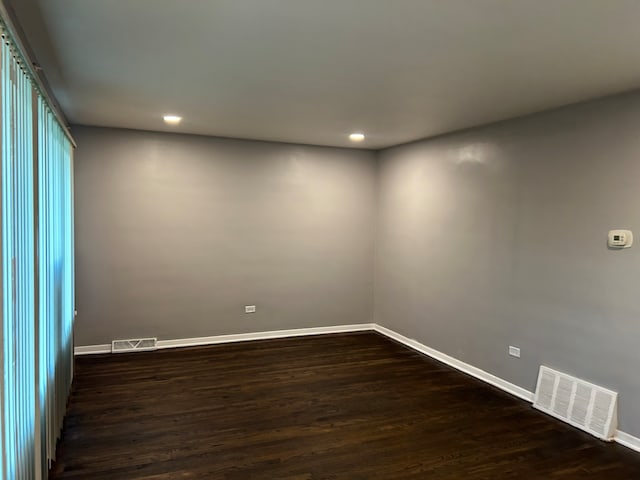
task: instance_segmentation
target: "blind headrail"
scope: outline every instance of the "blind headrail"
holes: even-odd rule
[[[38,92],[54,115],[57,121],[74,148],[78,146],[67,126],[65,118],[47,90],[38,74],[33,67],[33,63],[28,54],[26,49],[6,7],[2,1],[0,1],[0,30],[4,36],[8,36],[10,41],[13,45],[15,50],[14,54],[18,56],[20,63],[26,70],[31,80]]]

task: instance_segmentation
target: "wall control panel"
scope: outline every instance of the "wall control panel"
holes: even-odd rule
[[[610,230],[608,237],[608,246],[611,248],[622,249],[631,247],[633,243],[633,233],[629,230]]]

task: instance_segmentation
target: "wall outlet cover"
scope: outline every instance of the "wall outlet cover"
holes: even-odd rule
[[[256,311],[256,306],[254,305],[247,305],[249,306],[245,306],[245,313],[255,313]]]

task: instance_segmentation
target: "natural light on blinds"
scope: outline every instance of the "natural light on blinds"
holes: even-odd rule
[[[1,141],[2,304],[2,351],[1,420],[2,464],[0,480],[23,480],[46,479],[49,466],[54,457],[72,377],[72,330],[74,315],[73,186],[72,144],[50,108],[5,25],[1,23],[2,43],[0,50],[1,84]]]

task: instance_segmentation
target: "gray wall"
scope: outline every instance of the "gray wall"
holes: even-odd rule
[[[372,321],[375,156],[372,152],[85,127],[72,128],[78,144],[75,158],[77,295],[78,320],[75,335],[75,345],[105,344],[116,338],[155,336],[164,339],[367,322]],[[258,306],[255,314],[244,314],[244,304]]]
[[[375,321],[439,350],[533,391],[539,364],[545,364],[619,391],[621,430],[640,436],[640,142],[640,94],[616,97],[381,151],[379,173]],[[607,230],[614,228],[634,229],[638,242],[633,249],[614,251],[606,249]],[[507,355],[508,345],[522,347],[521,360]]]
[[[532,391],[539,365],[543,363],[621,392],[621,429],[640,436],[640,347],[640,187],[640,94],[615,97],[380,151],[376,178],[376,156],[370,152],[83,127],[73,128],[79,146],[76,153],[77,345],[106,343],[112,339],[153,335],[163,339],[366,322],[372,320]],[[614,227],[635,229],[638,244],[628,251],[607,250],[606,232]],[[522,348],[521,360],[507,356],[509,344]],[[245,304],[256,304],[259,312],[249,316],[242,312]]]

